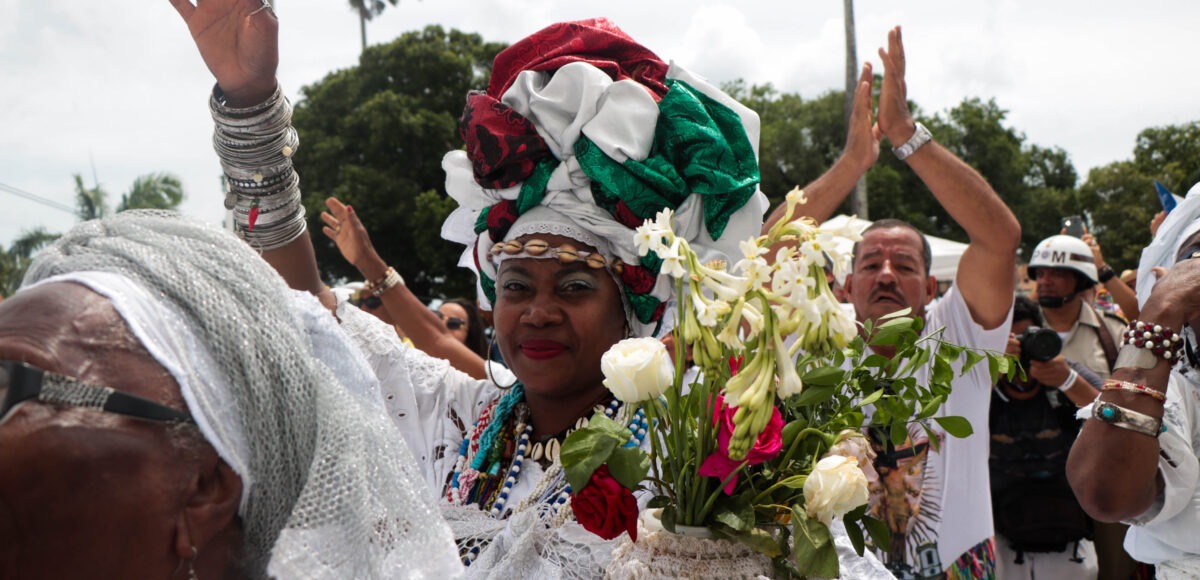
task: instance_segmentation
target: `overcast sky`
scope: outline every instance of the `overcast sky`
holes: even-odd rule
[[[1009,112],[1008,123],[1024,132],[1031,143],[1065,148],[1083,177],[1088,169],[1131,157],[1135,137],[1142,128],[1199,120],[1200,75],[1195,71],[1200,3],[1193,0],[1056,0],[1039,2],[946,0],[857,0],[858,57],[879,64],[876,52],[891,25],[903,25],[908,57],[908,94],[928,111],[942,111],[969,97],[993,98]],[[206,100],[212,82],[184,26],[167,0],[0,0],[0,183],[73,207],[72,173],[81,172],[90,186],[94,173],[115,202],[139,174],[169,170],[182,178],[188,196],[183,211],[217,223],[223,214]],[[655,52],[717,82],[739,78],[812,97],[844,85],[842,2],[835,1],[613,0],[403,0],[368,26],[369,41],[380,42],[432,23],[482,34],[485,39],[512,42],[554,21],[606,16]],[[281,24],[281,83],[293,98],[300,87],[355,63],[359,52],[359,22],[345,0],[277,0]],[[61,233],[74,223],[73,215],[0,191],[0,244],[6,245],[24,230],[40,225]]]

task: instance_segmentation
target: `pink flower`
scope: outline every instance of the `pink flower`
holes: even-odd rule
[[[722,482],[744,462],[748,465],[755,465],[769,460],[777,456],[782,450],[782,434],[783,420],[778,408],[772,408],[772,416],[743,461],[734,460],[729,457],[729,444],[734,428],[733,417],[738,408],[725,406],[724,396],[718,396],[714,412],[714,425],[718,425],[718,449],[705,459],[699,470],[699,475],[715,477]],[[726,495],[732,495],[737,481],[736,474],[724,488]]]

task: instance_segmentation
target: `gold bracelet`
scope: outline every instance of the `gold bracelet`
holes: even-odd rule
[[[1123,391],[1141,394],[1149,396],[1161,402],[1165,402],[1166,398],[1166,394],[1145,385],[1113,379],[1107,379],[1102,387],[1102,391]]]

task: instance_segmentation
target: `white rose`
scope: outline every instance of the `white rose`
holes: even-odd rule
[[[838,435],[837,441],[826,454],[826,456],[839,455],[855,461],[864,474],[869,484],[878,481],[879,476],[874,467],[874,462],[876,458],[876,453],[868,440],[860,432],[853,430],[845,430]]]
[[[601,368],[605,377],[604,384],[614,395],[617,399],[627,403],[636,403],[659,397],[673,384],[674,374],[674,366],[663,342],[653,338],[633,338],[620,341],[614,345],[601,357]]]
[[[838,455],[832,455],[821,459],[807,478],[804,485],[804,492],[807,514],[829,525],[833,518],[842,516],[868,501],[868,484],[867,479],[855,460]]]

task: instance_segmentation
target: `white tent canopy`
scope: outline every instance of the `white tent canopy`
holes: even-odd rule
[[[959,261],[968,244],[926,235],[932,250],[932,259],[930,274],[936,277],[939,282],[953,282]],[[837,215],[824,222],[823,226],[838,227],[850,226],[862,231],[873,222],[846,215]],[[852,243],[844,241],[844,246],[839,245],[838,250],[843,251],[849,254],[852,250]]]

